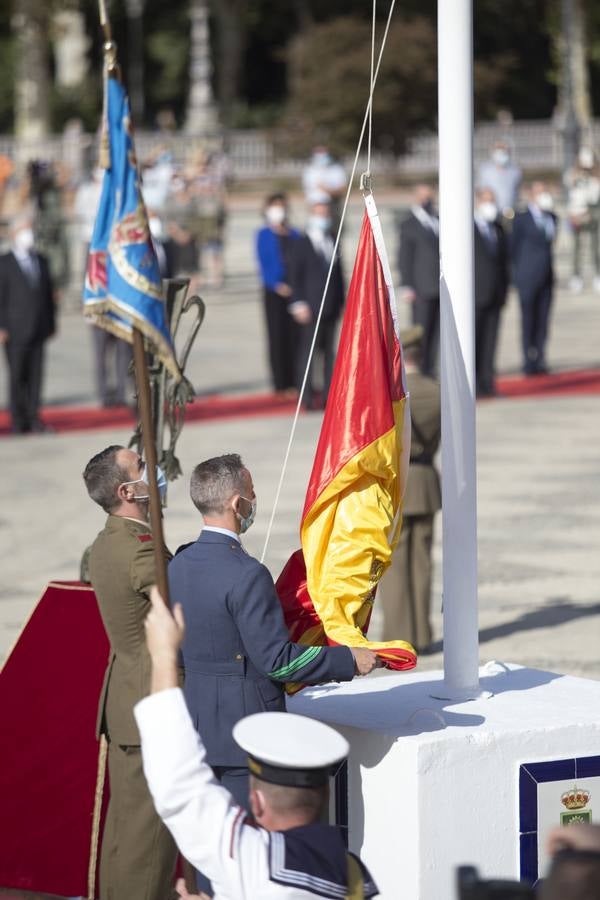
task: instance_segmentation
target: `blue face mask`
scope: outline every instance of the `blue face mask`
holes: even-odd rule
[[[157,464],[156,469],[156,474],[159,493],[161,502],[164,502],[167,490],[167,481],[166,476],[162,469]],[[133,481],[122,483],[125,484],[131,484],[144,483],[149,486],[147,464],[145,464],[140,478]],[[149,500],[149,494],[135,496],[136,501],[144,501]]]
[[[254,501],[244,497],[240,497],[251,505],[250,513],[245,517],[238,512],[236,514],[240,522],[240,533],[243,534],[249,529],[254,522],[257,508],[257,501],[255,497]]]

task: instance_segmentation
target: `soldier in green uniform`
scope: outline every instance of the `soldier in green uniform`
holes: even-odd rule
[[[384,617],[383,640],[403,639],[410,642],[421,652],[430,646],[432,638],[430,618],[431,574],[431,555],[434,515],[442,507],[439,476],[434,464],[434,457],[440,443],[441,421],[440,389],[437,381],[420,373],[423,329],[418,324],[401,334],[412,425],[410,463],[406,490],[403,505],[403,520],[400,538],[389,569],[382,580],[380,588]]]
[[[108,520],[92,546],[89,558],[89,572],[111,649],[98,709],[97,735],[104,734],[108,742],[108,760],[110,784],[110,799],[103,835],[100,864],[100,900],[166,900],[172,886],[177,850],[172,838],[156,813],[143,773],[139,732],[133,716],[133,706],[149,693],[151,664],[145,641],[144,620],[150,608],[149,589],[156,581],[153,540],[148,521],[149,494],[144,463],[136,452],[117,446],[110,446],[92,458],[85,468],[83,477],[90,497],[108,513]]]

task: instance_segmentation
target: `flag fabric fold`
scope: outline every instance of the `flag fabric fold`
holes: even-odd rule
[[[379,219],[373,196],[365,196],[366,208],[340,338],[335,368],[304,506],[300,530],[302,549],[292,555],[276,584],[292,640],[309,645],[336,644],[370,647],[388,668],[409,669],[417,664],[414,648],[400,638],[389,642],[370,642],[366,636],[378,582],[389,564],[400,533],[402,505],[410,451],[410,413],[405,381],[393,284]]]
[[[100,202],[89,252],[84,291],[84,313],[97,325],[131,342],[133,328],[140,330],[145,336],[149,350],[159,357],[178,381],[180,377],[166,315],[159,265],[149,232],[148,219],[141,191],[134,146],[128,97],[123,85],[115,77],[109,77],[106,89],[106,109],[109,150],[109,167],[105,170]]]

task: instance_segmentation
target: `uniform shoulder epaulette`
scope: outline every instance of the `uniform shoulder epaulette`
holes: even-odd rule
[[[141,533],[143,534],[138,534],[136,535],[137,539],[141,542],[145,542],[152,541],[152,535],[148,533]]]

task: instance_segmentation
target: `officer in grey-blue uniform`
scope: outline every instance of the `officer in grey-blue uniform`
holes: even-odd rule
[[[144,771],[157,810],[185,858],[211,875],[217,900],[312,900],[316,897],[351,900],[368,900],[379,892],[364,862],[346,850],[341,828],[323,822],[329,803],[329,778],[334,768],[349,754],[346,738],[324,723],[291,713],[258,713],[242,719],[234,728],[233,738],[246,753],[251,775],[247,805],[253,816],[248,816],[224,787],[218,783],[207,763],[202,736],[195,732],[178,683],[177,652],[186,626],[180,609],[176,605],[171,615],[155,587],[151,593],[152,608],[145,621],[147,644],[152,663],[152,694],[136,705],[135,716],[141,734]],[[180,896],[190,898],[186,890],[178,884]]]
[[[198,540],[181,548],[169,565],[169,583],[172,600],[182,604],[187,625],[181,653],[185,670],[184,694],[193,723],[202,736],[213,772],[241,806],[247,806],[248,772],[246,755],[232,738],[232,729],[243,716],[264,711],[285,711],[285,682],[316,683],[351,680],[355,674],[367,674],[376,664],[375,654],[363,648],[301,646],[290,641],[271,575],[266,567],[245,552],[238,537],[252,524],[257,506],[251,476],[238,455],[230,454],[201,462],[192,473],[190,491],[192,500],[205,519],[205,525]],[[207,891],[207,885],[199,880],[199,887]]]

